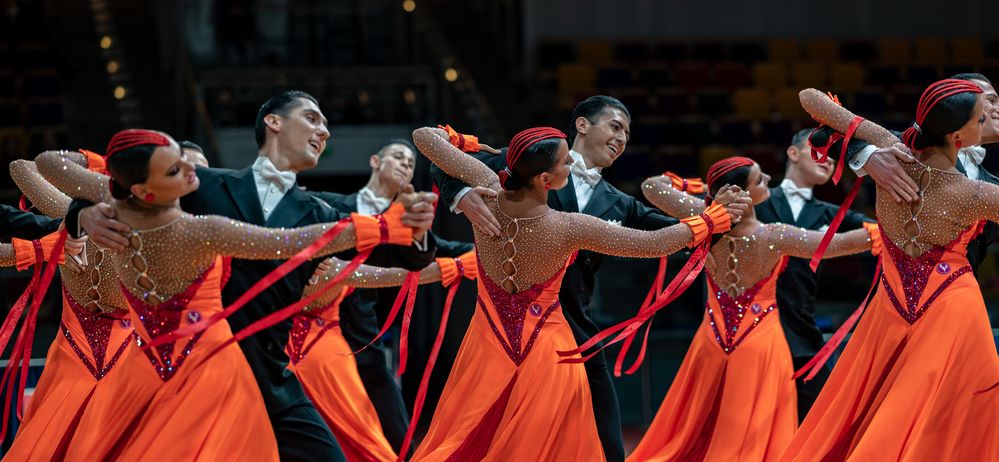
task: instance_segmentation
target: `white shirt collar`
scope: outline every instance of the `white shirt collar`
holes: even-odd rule
[[[587,169],[585,167],[585,161],[581,153],[573,150],[569,150],[569,155],[573,158],[574,162],[579,162],[583,163],[584,169],[588,171],[594,171],[600,173],[602,169],[601,167],[594,167]]]

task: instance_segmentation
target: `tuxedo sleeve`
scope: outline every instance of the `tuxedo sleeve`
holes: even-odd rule
[[[79,225],[79,214],[82,209],[94,205],[94,203],[83,199],[74,199],[71,203],[64,220],[66,225],[65,227],[68,233],[71,237],[78,238],[85,234]]]
[[[44,216],[22,211],[18,209],[5,204],[0,204],[0,224],[2,224],[2,236],[0,236],[0,240],[9,242],[12,238],[30,239],[38,239],[57,230],[62,220],[49,218]]]
[[[437,186],[440,193],[440,200],[442,204],[450,205],[460,191],[469,186],[462,181],[449,176],[442,170],[431,163],[430,170],[434,182]],[[496,155],[484,152],[472,153],[469,154],[481,161],[496,173],[506,167],[506,147],[500,153]]]
[[[626,203],[628,212],[627,216],[622,225],[626,227],[648,231],[661,229],[679,223],[678,220],[665,214],[661,211],[655,208],[649,207],[630,195],[625,195],[624,200]]]
[[[438,247],[437,254],[438,257],[457,257],[474,249],[474,245],[472,243],[457,241],[451,241],[437,237],[436,242]]]

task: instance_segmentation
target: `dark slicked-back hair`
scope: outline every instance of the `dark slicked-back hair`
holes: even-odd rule
[[[416,147],[410,141],[400,138],[394,138],[396,139],[391,139],[380,146],[375,153],[379,158],[383,157],[385,152],[390,146],[395,145],[402,145],[410,149],[415,157],[418,151]]]
[[[983,81],[992,86],[992,83],[986,76],[980,73],[959,73],[949,77],[952,79],[964,80],[968,81],[975,80]]]
[[[205,155],[204,149],[199,145],[191,141],[185,140],[181,140],[183,141],[178,141],[178,144],[181,149],[189,149],[197,151]]]
[[[294,108],[298,103],[298,99],[305,99],[313,102],[318,106],[318,101],[311,95],[303,91],[297,90],[289,90],[272,97],[267,100],[260,108],[257,115],[255,125],[255,136],[258,147],[262,147],[266,139],[266,126],[263,118],[270,114],[276,114],[282,116],[286,116],[290,110]]]
[[[630,122],[632,119],[630,113],[624,104],[616,98],[604,95],[595,95],[588,98],[577,104],[572,113],[571,138],[574,140],[577,134],[575,130],[575,121],[580,117],[584,117],[592,124],[596,124],[599,120],[600,115],[608,108],[612,108],[620,110],[627,116]]]

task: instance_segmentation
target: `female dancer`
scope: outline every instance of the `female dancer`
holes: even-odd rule
[[[84,249],[87,264],[86,272],[80,273],[60,267],[63,297],[60,331],[49,348],[44,369],[25,412],[16,437],[5,458],[18,461],[64,459],[69,442],[77,429],[80,417],[96,394],[113,380],[118,370],[115,364],[134,353],[133,331],[128,315],[126,302],[121,292],[115,271],[105,250],[88,244]],[[53,218],[63,218],[72,200],[42,178],[33,161],[17,160],[10,164],[11,176],[23,193],[40,211]],[[93,171],[104,171],[104,159],[95,153],[84,152],[84,166]]]
[[[80,156],[67,152],[45,152],[36,159],[40,172],[57,187],[71,195],[96,202],[113,200],[118,219],[131,227],[128,249],[110,254],[141,345],[182,325],[194,324],[222,311],[220,291],[225,279],[224,256],[248,259],[272,259],[288,256],[309,246],[334,225],[325,224],[293,229],[264,228],[216,216],[191,216],[179,209],[179,198],[199,187],[193,165],[182,158],[177,143],[165,134],[144,130],[127,130],[117,133],[108,144],[107,157],[110,178],[88,171],[73,161]],[[152,454],[170,460],[277,459],[277,447],[259,390],[239,346],[227,342],[233,335],[226,322],[218,322],[202,332],[155,348],[146,348],[117,365],[121,370],[115,381],[123,394],[115,418],[126,423],[121,433],[103,433],[113,444],[88,455],[90,460],[103,459],[137,460]],[[316,254],[330,254],[365,240],[364,231],[380,235],[378,223],[356,219]],[[412,232],[400,224],[398,216],[386,214],[387,230],[393,242],[408,243]],[[88,448],[72,448],[85,453]]]
[[[965,177],[955,169],[956,156],[961,145],[978,145],[984,117],[980,88],[970,82],[950,79],[931,84],[920,97],[915,124],[902,135],[905,145],[917,153],[917,161],[901,166],[919,186],[919,200],[912,204],[894,202],[888,192],[878,185],[876,208],[886,249],[880,286],[820,395],[781,460],[999,460],[999,362],[980,289],[969,268],[965,245],[980,231],[984,220],[999,221],[999,187]],[[803,107],[816,119],[842,133],[854,126],[857,137],[880,147],[893,146],[899,139],[878,125],[858,118],[816,90],[808,89],[800,94]]]
[[[577,346],[560,310],[557,295],[565,267],[579,248],[614,255],[646,258],[666,255],[709,237],[711,222],[716,233],[728,229],[732,213],[736,220],[746,205],[732,203],[738,194],[725,194],[703,215],[686,219],[684,223],[651,233],[616,226],[584,214],[555,212],[547,207],[548,190],[565,187],[571,162],[564,134],[552,128],[533,128],[517,134],[511,141],[507,156],[507,168],[498,174],[450,144],[446,131],[423,127],[412,134],[420,151],[449,175],[460,179],[471,186],[505,190],[487,205],[500,222],[503,234],[492,238],[475,229],[479,282],[478,309],[473,317],[429,429],[412,460],[604,460],[593,418],[591,400],[582,364],[558,364],[557,351],[572,350]]]
[[[824,236],[822,232],[806,230],[785,224],[761,224],[751,206],[738,224],[714,243],[706,263],[709,294],[705,315],[682,364],[651,426],[628,459],[635,461],[690,461],[694,460],[775,461],[788,444],[797,424],[797,406],[791,354],[776,310],[776,283],[789,257],[810,257]],[[709,197],[727,184],[742,186],[748,193],[754,206],[769,198],[769,175],[763,173],[757,163],[746,157],[729,157],[713,164],[706,175]],[[701,199],[673,189],[673,180],[665,176],[651,177],[643,183],[643,192],[652,203],[668,214],[680,218],[700,214],[706,205]],[[877,235],[876,224],[868,227],[837,235],[828,249],[827,258],[870,250]]]
[[[384,435],[378,416],[361,381],[352,352],[339,327],[340,302],[355,288],[376,288],[401,286],[409,271],[362,265],[340,284],[316,300],[300,314],[292,318],[292,326],[286,350],[290,359],[289,368],[296,374],[307,394],[331,429],[349,462],[395,461],[398,457]],[[420,284],[442,281],[447,285],[455,283],[463,274],[474,279],[474,271],[464,272],[461,268],[474,268],[474,254],[468,253],[458,258],[439,258],[420,273]],[[329,258],[330,267],[303,294],[308,296],[341,271],[347,262],[334,258]]]

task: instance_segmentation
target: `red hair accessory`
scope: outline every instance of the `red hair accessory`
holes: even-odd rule
[[[738,168],[752,166],[755,162],[750,158],[742,156],[733,156],[715,162],[708,170],[706,178],[709,194],[712,187],[721,177],[733,171]]]
[[[127,129],[118,132],[113,135],[106,149],[104,159],[107,161],[115,154],[121,151],[138,146],[144,145],[167,146],[170,144],[170,139],[162,133],[155,131],[143,129]],[[114,181],[113,176],[108,186],[113,188]]]
[[[917,134],[922,133],[921,127],[927,115],[935,105],[944,99],[957,94],[970,92],[978,94],[984,91],[975,84],[966,80],[952,79],[945,79],[936,82],[927,87],[921,96],[917,108],[915,123],[904,131],[902,137],[903,143],[910,148],[914,148],[914,144]]]
[[[521,131],[512,138],[506,155],[507,167],[498,174],[502,183],[512,174],[512,170],[522,154],[525,150],[534,144],[541,141],[554,138],[563,139],[567,138],[566,134],[559,130],[551,127],[536,127]]]

